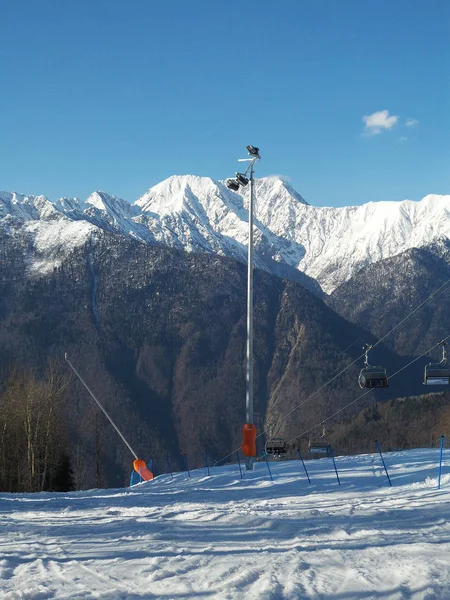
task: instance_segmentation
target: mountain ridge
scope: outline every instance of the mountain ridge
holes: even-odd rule
[[[320,286],[327,295],[368,265],[399,254],[413,247],[428,247],[441,238],[450,238],[450,195],[429,194],[419,201],[412,200],[371,202],[362,205],[336,208],[311,206],[283,179],[273,176],[255,180],[254,259],[255,267],[298,281],[320,296]],[[167,246],[192,252],[203,252],[227,256],[246,263],[248,231],[248,185],[241,194],[231,191],[220,181],[192,175],[174,176],[154,186],[133,203],[100,191],[92,193],[86,200],[63,198],[53,203],[44,196],[21,195],[14,192],[0,192],[0,225],[17,235],[21,232],[46,238],[49,256],[47,270],[54,268],[56,252],[64,253],[62,229],[68,226],[69,250],[95,233],[95,228],[131,237],[147,244]],[[40,271],[46,270],[44,251],[40,263]],[[56,228],[59,232],[52,248],[52,233]],[[57,229],[54,222],[60,220],[60,225]],[[46,233],[42,231],[53,222]]]

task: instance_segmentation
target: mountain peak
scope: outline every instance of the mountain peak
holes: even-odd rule
[[[151,188],[134,203],[145,212],[154,212],[161,214],[176,213],[182,211],[186,204],[191,193],[195,195],[202,194],[206,191],[210,193],[215,193],[218,186],[214,180],[208,177],[202,177],[188,174],[186,175],[174,175],[164,180]]]
[[[120,199],[110,195],[103,191],[95,191],[89,196],[85,202],[86,205],[91,205],[100,210],[107,211],[110,206],[118,201],[120,202]]]
[[[254,182],[255,186],[255,196],[262,202],[269,200],[285,201],[290,203],[294,200],[304,205],[309,206],[308,202],[289,184],[286,178],[276,175],[259,178],[255,178]],[[244,195],[248,195],[249,190],[247,186],[244,190]]]

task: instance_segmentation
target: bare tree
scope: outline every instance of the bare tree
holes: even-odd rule
[[[1,442],[0,455],[0,488],[7,491],[40,491],[51,488],[53,478],[63,456],[67,451],[66,429],[62,415],[62,399],[69,380],[55,363],[49,363],[43,379],[38,379],[35,373],[15,367],[11,372],[0,400],[0,438]]]

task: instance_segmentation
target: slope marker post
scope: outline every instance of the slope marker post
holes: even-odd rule
[[[439,462],[438,481],[438,489],[440,489],[441,485],[441,478],[442,464],[443,452],[444,440],[445,438],[443,434],[442,434],[440,438],[440,458]]]
[[[269,464],[266,452],[263,449],[263,456],[265,460],[269,473],[271,479],[273,482],[273,478]]]
[[[240,475],[241,479],[243,479],[243,474],[242,470],[241,465],[239,454],[239,452],[236,452],[237,459],[239,467]]]
[[[173,474],[171,469],[170,460],[169,456],[167,454],[166,457],[166,462],[168,470],[171,476],[172,481],[173,479]]]
[[[183,455],[185,460],[186,469],[188,473],[188,476],[190,479],[191,475],[189,467],[187,454],[186,453]]]
[[[299,449],[298,450],[299,457],[303,465],[303,467],[309,483],[311,484],[311,481],[308,473],[303,459],[301,453]]]
[[[331,455],[337,479],[339,486],[341,485],[341,484],[338,472],[335,461],[333,450],[330,444],[328,447],[328,449]]]
[[[379,444],[377,440],[375,440],[375,443],[377,447],[377,449],[380,455],[386,474],[390,487],[392,485],[388,472],[384,459],[382,455],[381,450]]]

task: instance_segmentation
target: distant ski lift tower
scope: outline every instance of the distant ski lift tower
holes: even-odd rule
[[[253,216],[254,194],[254,168],[255,162],[261,158],[259,154],[259,148],[250,145],[246,147],[250,158],[238,159],[239,162],[247,162],[249,163],[245,173],[236,173],[236,177],[226,181],[227,187],[234,191],[238,191],[240,187],[244,187],[250,184],[250,189],[248,215],[249,231],[248,238],[248,266],[247,289],[247,332],[246,355],[246,422],[242,430],[242,449],[243,453],[246,457],[246,470],[253,470],[253,460],[256,455],[256,427],[253,422]]]

